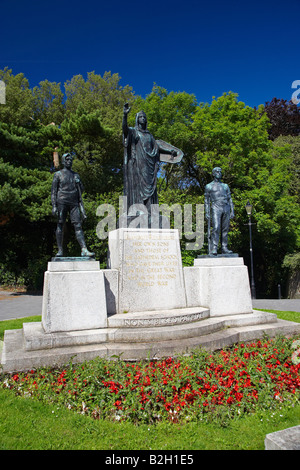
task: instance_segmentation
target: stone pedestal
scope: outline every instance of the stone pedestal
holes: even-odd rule
[[[252,313],[252,304],[249,281],[248,270],[241,257],[208,257],[194,259],[194,267],[185,267],[184,272],[187,300],[187,306],[192,307],[198,305],[204,306],[209,308],[211,317],[237,314]]]
[[[43,303],[42,312],[42,324],[43,328],[46,333],[60,332],[66,332],[106,327],[107,325],[107,311],[104,279],[104,275],[100,268],[98,261],[88,261],[70,261],[48,262],[48,269],[45,273],[44,278]]]
[[[168,229],[148,229],[120,228],[109,233],[109,268],[119,270],[118,313],[139,312],[154,310],[173,309],[186,307],[186,299],[178,230]]]

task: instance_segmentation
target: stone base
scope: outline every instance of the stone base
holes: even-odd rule
[[[187,353],[198,347],[214,350],[230,346],[241,341],[251,341],[262,337],[266,334],[271,337],[278,334],[290,336],[300,333],[300,323],[278,321],[276,315],[252,310],[248,271],[241,258],[236,256],[206,257],[195,259],[193,267],[182,268],[178,231],[167,229],[144,229],[120,228],[109,233],[109,253],[110,269],[100,270],[99,261],[74,258],[50,262],[44,280],[42,323],[24,323],[22,330],[5,330],[1,361],[3,372],[11,372],[32,369],[44,366],[63,366],[69,362],[81,362],[98,357],[112,358],[118,356],[125,360],[155,359]]]
[[[107,311],[104,279],[104,275],[100,268],[98,261],[74,261],[48,262],[48,271],[45,272],[44,281],[42,316],[42,324],[46,333],[61,332],[65,332],[105,327],[107,324]]]
[[[266,334],[270,337],[280,334],[287,336],[292,336],[300,333],[300,324],[276,319],[276,315],[265,312],[255,311],[251,314],[233,315],[211,318],[207,309],[199,307],[153,312],[145,312],[113,315],[108,318],[107,328],[101,328],[86,330],[67,332],[45,333],[41,323],[25,323],[22,330],[9,330],[5,331],[1,362],[3,372],[12,372],[33,369],[40,367],[53,367],[64,366],[70,361],[78,363],[98,357],[109,358],[120,356],[122,360],[159,359],[165,357],[191,352],[195,347],[202,347],[208,350],[214,350],[232,346],[240,341],[251,341],[261,338]]]
[[[191,307],[199,305],[209,308],[211,317],[237,314],[252,313],[252,304],[248,274],[248,270],[241,257],[206,257],[194,259],[194,267],[184,267],[184,274],[187,299],[187,306]]]

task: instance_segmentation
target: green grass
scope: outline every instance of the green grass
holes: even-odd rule
[[[155,425],[143,425],[137,426],[127,422],[112,422],[101,420],[95,420],[89,417],[75,413],[51,403],[46,405],[31,398],[17,397],[7,389],[0,389],[0,450],[153,450],[263,450],[266,434],[300,424],[300,405],[293,407],[286,407],[274,412],[255,413],[233,421],[225,428],[209,423],[190,423],[182,425],[161,422]],[[3,332],[7,329],[21,328],[24,322],[35,321],[40,321],[40,316],[0,322],[0,338],[3,339]],[[279,318],[300,322],[300,314],[296,312],[283,312],[271,311],[277,314]]]
[[[1,409],[0,430],[0,450],[151,450],[264,450],[264,438],[268,433],[298,425],[300,421],[300,405],[290,409],[285,409],[272,415],[266,413],[262,415],[255,414],[232,422],[229,427],[223,428],[207,423],[191,423],[183,425],[168,423],[159,423],[154,426],[144,425],[136,426],[127,422],[115,423],[93,419],[50,404],[45,405],[30,398],[16,397],[7,390],[0,390],[0,405]]]
[[[0,322],[0,340],[4,341],[3,340],[4,336],[4,331],[7,330],[17,329],[21,329],[23,325],[23,323],[32,322],[40,322],[41,320],[41,316],[30,316],[30,317],[15,319],[9,320],[5,320]]]
[[[277,314],[278,318],[284,320],[300,323],[300,312],[288,311],[280,311],[265,309],[254,309],[257,310],[261,310],[263,311]]]

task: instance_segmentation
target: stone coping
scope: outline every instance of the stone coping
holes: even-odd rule
[[[79,271],[96,271],[100,270],[100,262],[92,259],[90,260],[83,260],[80,258],[69,258],[68,260],[52,261],[48,263],[48,272],[56,272]]]
[[[209,257],[198,258],[194,259],[194,267],[218,267],[239,266],[244,265],[244,261],[242,257],[230,257],[232,256],[225,257],[219,256],[221,257],[215,257],[207,256]]]

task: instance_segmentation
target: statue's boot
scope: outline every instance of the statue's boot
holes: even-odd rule
[[[61,229],[57,229],[56,232],[56,238],[58,249],[58,253],[57,251],[56,257],[63,257],[63,231]]]
[[[84,257],[91,257],[91,258],[95,256],[95,253],[93,252],[91,252],[85,247],[81,249],[81,256]]]
[[[217,256],[217,246],[213,244],[212,243],[211,249],[209,254],[215,256]]]
[[[230,250],[226,247],[222,247],[222,254],[231,254],[234,252]]]
[[[95,255],[95,253],[89,251],[86,246],[84,234],[82,229],[78,227],[75,230],[76,237],[79,244],[81,248],[81,257],[94,257]]]

